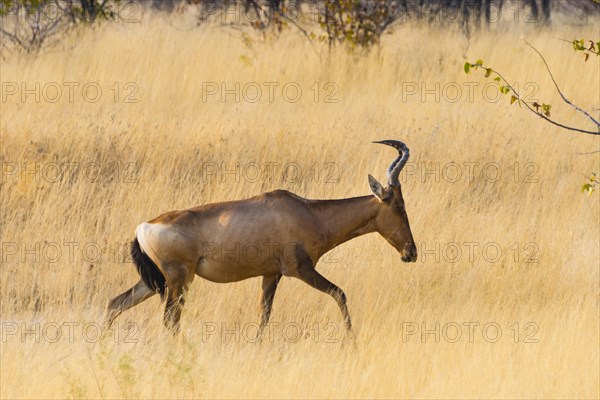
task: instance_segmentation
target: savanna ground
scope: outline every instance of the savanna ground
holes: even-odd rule
[[[598,137],[561,131],[509,103],[480,73],[464,75],[462,62],[482,58],[539,100],[552,104],[554,118],[577,126],[588,123],[560,101],[538,57],[519,40],[522,33],[545,55],[563,89],[580,106],[593,110],[600,95],[597,58],[584,63],[568,44],[554,38],[599,38],[599,27],[556,25],[544,32],[525,25],[478,34],[469,43],[461,33],[417,24],[401,24],[371,55],[355,58],[340,50],[315,49],[293,29],[276,39],[263,42],[250,31],[243,41],[239,31],[207,26],[192,29],[163,18],[146,17],[138,24],[109,24],[80,34],[36,58],[13,55],[2,61],[1,152],[3,167],[1,199],[2,226],[0,394],[1,398],[162,398],[317,397],[322,398],[599,397],[599,194],[588,197],[579,191],[587,173],[599,170],[599,154],[579,155],[598,149]],[[382,180],[395,151],[370,142],[390,138],[403,139],[411,149],[411,159],[401,176],[407,210],[420,254],[416,264],[403,264],[397,252],[375,233],[346,243],[319,263],[319,271],[346,291],[355,329],[356,342],[344,338],[341,315],[333,299],[294,279],[284,279],[277,292],[269,335],[260,344],[253,341],[258,315],[260,279],[224,285],[196,279],[187,298],[182,323],[183,338],[174,338],[162,327],[162,306],[157,296],[120,316],[112,331],[99,332],[105,303],[138,281],[138,274],[126,255],[137,224],[170,210],[247,197],[280,187],[310,198],[341,198],[368,194],[367,173]],[[18,93],[8,96],[6,82],[17,82]],[[38,93],[21,97],[22,85]],[[238,94],[223,94],[221,82]],[[58,85],[63,96],[53,103]],[[259,86],[263,96],[254,101]]]

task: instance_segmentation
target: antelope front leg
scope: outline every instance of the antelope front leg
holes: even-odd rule
[[[328,294],[334,298],[338,305],[343,316],[346,328],[348,332],[352,332],[352,327],[350,315],[348,309],[346,296],[342,289],[337,286],[325,278],[312,267],[299,270],[300,274],[300,279],[314,288]]]
[[[297,274],[300,279],[312,287],[333,297],[337,303],[343,316],[347,332],[352,333],[352,327],[350,315],[348,310],[346,296],[343,290],[328,280],[315,270],[314,264],[307,253],[301,248],[296,248],[297,266]]]
[[[282,276],[280,273],[276,275],[271,275],[263,276],[262,287],[262,292],[260,306],[261,319],[259,333],[258,332],[259,338],[270,318],[271,311],[275,293],[279,282]]]

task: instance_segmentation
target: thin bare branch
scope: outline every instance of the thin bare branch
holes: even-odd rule
[[[589,155],[593,154],[600,153],[600,150],[595,150],[597,151],[585,152],[577,152],[574,154],[583,155]]]
[[[554,125],[568,130],[589,134],[596,135],[600,135],[600,129],[596,132],[565,125],[553,120],[547,116],[531,107],[526,101],[522,100],[520,95],[518,91],[513,87],[505,77],[501,75],[498,71],[494,70],[494,73],[500,77],[508,86],[510,89],[518,99],[520,103],[525,105],[529,111],[544,119]]]
[[[600,122],[594,118],[586,111],[578,107],[569,100],[565,96],[558,85],[549,67],[549,66],[544,57],[534,46],[530,44],[527,40],[523,39],[525,43],[537,53],[542,60],[554,84],[556,89],[560,95],[564,102],[565,102],[571,106],[576,110],[584,114],[597,126],[598,130],[596,134],[600,134]]]
[[[320,54],[319,53],[315,47],[314,43],[309,33],[303,28],[295,21],[291,18],[284,14],[282,14],[282,17],[293,25],[307,38],[312,49],[316,55],[320,58]]]

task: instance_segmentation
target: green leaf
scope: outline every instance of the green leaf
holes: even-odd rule
[[[477,60],[475,64],[479,66],[482,66],[484,62],[482,59],[478,59],[480,60]]]
[[[500,77],[496,77],[495,79],[494,77],[494,81],[500,82],[501,78]]]
[[[511,105],[514,104],[515,101],[517,101],[517,97],[513,95],[511,97]]]
[[[486,78],[490,76],[492,72],[493,72],[491,68],[486,68],[485,78],[486,76]]]
[[[251,64],[251,59],[246,55],[242,55],[238,58],[245,64],[243,65],[250,66]]]
[[[469,62],[465,62],[464,66],[463,69],[464,67],[464,71],[467,75],[468,73],[469,75],[470,69],[471,64]]]
[[[542,108],[544,112],[545,115],[549,117],[550,115],[550,113],[551,105],[547,104],[542,104]]]

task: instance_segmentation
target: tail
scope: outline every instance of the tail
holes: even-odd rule
[[[165,296],[166,281],[164,276],[156,264],[141,248],[137,237],[132,241],[131,254],[133,261],[142,280],[147,287],[154,291],[159,293],[163,300]]]

